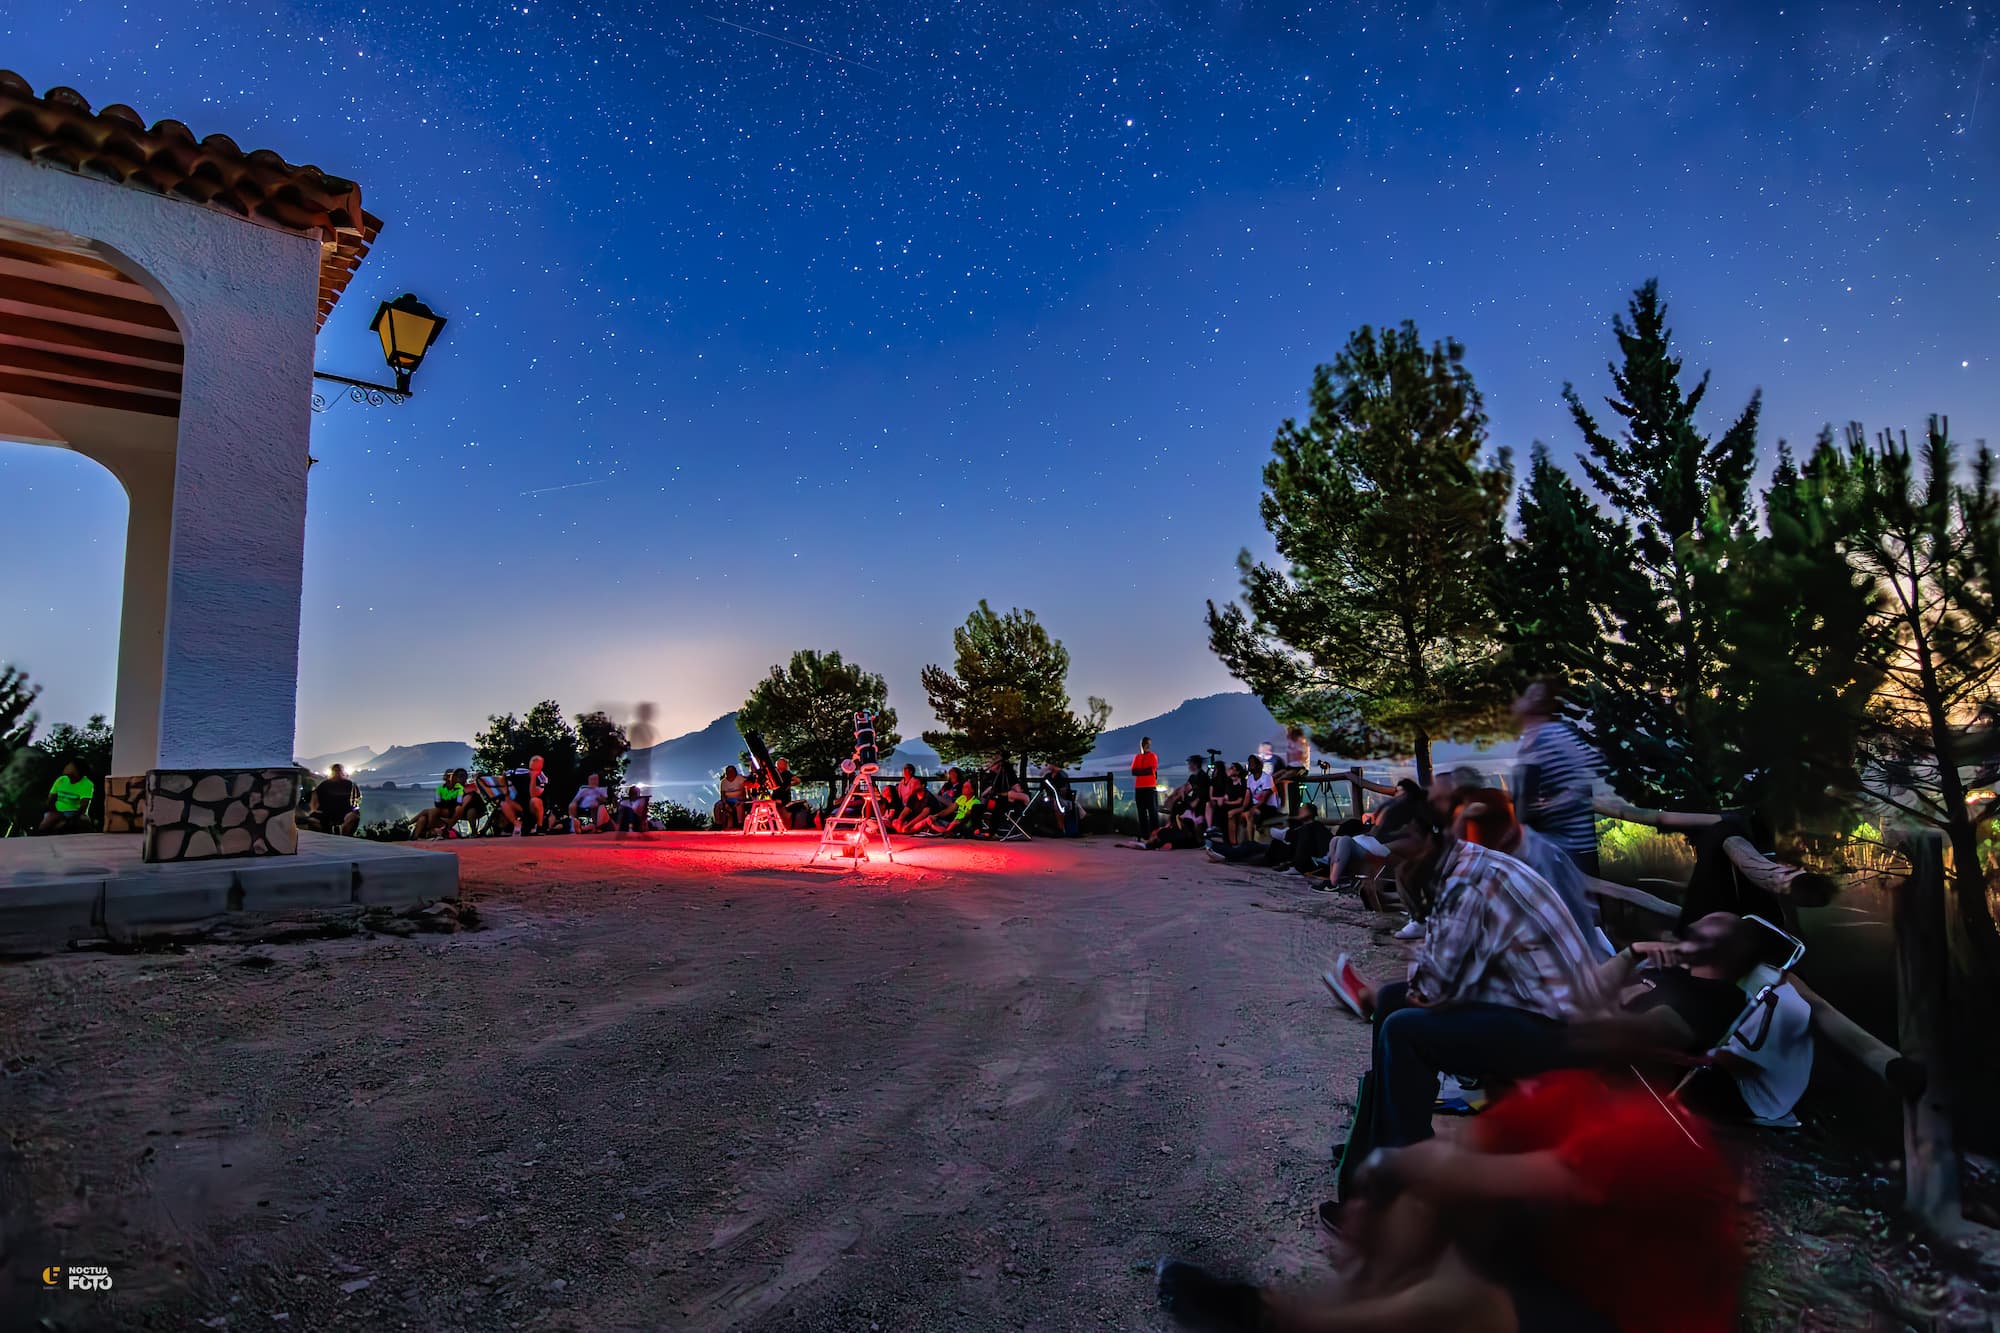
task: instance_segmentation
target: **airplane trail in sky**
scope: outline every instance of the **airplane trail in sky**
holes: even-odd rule
[[[592,480],[565,484],[530,490],[522,492],[522,496],[535,496],[552,492],[598,485],[607,484],[617,478],[602,478]]]
[[[797,47],[830,59],[880,73],[885,72],[879,67],[840,55],[806,43],[764,30],[755,28],[714,15],[706,15],[710,20],[749,34],[762,37]]]

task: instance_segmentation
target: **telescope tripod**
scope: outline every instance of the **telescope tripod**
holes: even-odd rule
[[[821,842],[808,862],[809,866],[831,847],[838,849],[836,853],[860,860],[867,860],[868,832],[871,826],[879,838],[882,850],[892,864],[894,857],[872,772],[864,769],[855,776],[835,811],[824,823]]]

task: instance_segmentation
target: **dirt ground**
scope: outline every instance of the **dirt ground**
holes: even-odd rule
[[[1164,1252],[1207,1259],[1259,1276],[1312,1271],[1323,1263],[1312,1219],[1366,1054],[1366,1029],[1336,1010],[1316,976],[1343,949],[1380,972],[1402,965],[1388,920],[1269,872],[1211,865],[1196,853],[1136,853],[1094,843],[918,844],[855,873],[802,867],[811,840],[654,834],[648,837],[460,844],[464,884],[482,927],[462,934],[330,939],[128,955],[76,954],[0,966],[0,1197],[6,1220],[0,1325],[61,1328],[1158,1329],[1150,1266]],[[47,1264],[105,1266],[111,1293],[42,1290]]]

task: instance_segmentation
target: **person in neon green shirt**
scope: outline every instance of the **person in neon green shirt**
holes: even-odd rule
[[[37,832],[45,834],[86,829],[90,804],[95,794],[94,784],[74,759],[65,763],[62,773],[51,786],[47,810]]]
[[[465,790],[464,781],[455,770],[441,774],[442,780],[436,791],[434,805],[418,812],[412,820],[413,837],[450,836],[457,819],[459,808],[464,799]]]

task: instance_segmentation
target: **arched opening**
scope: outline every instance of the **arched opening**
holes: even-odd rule
[[[107,777],[107,808],[123,809],[124,787],[158,764],[161,690],[184,338],[176,315],[138,267],[98,242],[16,222],[0,223],[0,440],[65,449],[92,459],[117,478],[127,498],[123,567],[117,615],[113,772]],[[58,656],[85,651],[94,626],[111,615],[105,598],[67,583],[60,560],[49,570],[47,552],[67,549],[64,534],[50,524],[66,511],[58,503],[52,509],[23,515],[12,527],[40,539],[40,555],[27,563],[52,605],[78,597],[85,611],[51,640]],[[94,674],[82,658],[58,664],[73,683]],[[16,505],[31,503],[28,490],[9,487]],[[15,467],[23,475],[48,470],[25,462]]]

